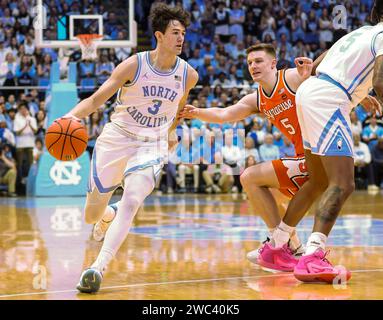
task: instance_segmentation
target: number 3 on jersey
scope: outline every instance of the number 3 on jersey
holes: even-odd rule
[[[162,101],[160,100],[153,100],[151,101],[155,104],[154,105],[148,108],[148,112],[153,115],[156,115],[158,113],[159,109],[162,104]]]
[[[295,130],[293,126],[289,123],[288,124],[289,119],[287,118],[285,118],[281,120],[282,125],[287,129],[288,129],[288,133],[291,135],[294,135],[295,134]]]

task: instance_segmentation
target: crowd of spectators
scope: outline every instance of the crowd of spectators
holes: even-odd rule
[[[338,2],[334,0],[241,0],[235,1],[186,0],[165,2],[186,7],[191,13],[191,25],[188,30],[181,57],[189,62],[199,72],[199,84],[191,93],[189,102],[200,108],[226,107],[235,103],[242,97],[256,88],[257,84],[253,83],[247,69],[245,49],[249,46],[261,42],[270,43],[276,47],[279,69],[293,67],[293,59],[298,56],[305,56],[314,59],[342,35],[367,23],[371,4],[370,0],[355,0],[341,1],[347,11],[347,30],[334,28],[332,9]],[[44,134],[47,126],[44,89],[24,88],[34,85],[42,86],[48,83],[52,62],[60,60],[62,53],[57,49],[42,49],[34,45],[33,15],[31,11],[33,0],[1,0],[0,5],[0,85],[8,89],[0,88],[0,185],[11,197],[23,191],[29,169],[33,162],[37,162],[43,150]],[[214,192],[241,192],[238,174],[245,168],[260,162],[294,155],[294,146],[262,115],[254,115],[242,121],[220,125],[207,123],[197,120],[182,120],[178,129],[182,131],[182,141],[179,145],[174,159],[170,158],[163,171],[163,179],[159,180],[158,188],[168,193],[189,191]],[[365,113],[360,106],[351,115],[355,147],[355,168],[357,187],[376,189],[383,186],[383,122]],[[97,61],[80,61],[80,52],[71,52],[70,59],[78,62],[78,86],[88,86],[79,91],[81,98],[89,95],[108,78],[115,66],[135,52],[136,48],[130,49],[101,49]],[[110,15],[110,22],[116,20],[105,1],[93,0],[79,2],[72,0],[51,0],[59,13],[76,11],[80,5],[90,8],[87,13],[98,13]],[[113,98],[108,103],[86,120],[89,137],[88,150],[91,154],[96,139],[113,111]],[[161,1],[150,1],[136,0],[135,5],[136,19],[141,30],[146,30],[151,37],[148,18],[151,8]],[[125,33],[118,25],[112,23],[105,26],[115,38],[122,39]],[[208,156],[201,151],[206,144],[210,146]],[[121,7],[127,7],[126,2],[121,0]],[[55,23],[54,17],[50,17],[50,23]]]

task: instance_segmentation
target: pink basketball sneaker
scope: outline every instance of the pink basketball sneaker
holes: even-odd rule
[[[275,248],[267,241],[259,250],[259,254],[257,263],[260,265],[263,270],[267,271],[276,272],[276,271],[291,272],[293,271],[295,266],[297,265],[298,261],[294,256],[290,248],[286,244],[280,248]]]
[[[351,272],[343,268],[333,267],[331,263],[326,259],[326,255],[327,255],[329,251],[325,252],[321,249],[317,249],[313,254],[302,256],[294,269],[294,276],[299,280],[303,282],[317,282],[334,283],[334,279],[338,278],[337,284],[342,281],[347,282],[351,277]]]

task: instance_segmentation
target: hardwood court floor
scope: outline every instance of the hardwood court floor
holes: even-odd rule
[[[336,265],[344,265],[352,271],[352,280],[345,286],[338,286],[300,283],[289,273],[268,273],[259,269],[246,260],[246,253],[259,246],[259,241],[265,238],[267,230],[259,217],[249,214],[247,201],[228,195],[206,196],[202,195],[150,196],[136,218],[130,234],[106,273],[99,293],[90,295],[78,293],[75,288],[82,270],[90,265],[96,257],[101,244],[91,239],[91,226],[85,224],[81,216],[85,198],[24,198],[14,199],[0,198],[0,299],[185,299],[190,300],[207,299],[383,299],[383,192],[371,196],[365,192],[355,192],[346,204],[329,240],[330,260]],[[298,227],[302,241],[306,241],[312,226],[313,218],[309,214]]]

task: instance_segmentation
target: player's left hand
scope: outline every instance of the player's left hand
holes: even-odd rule
[[[309,58],[305,57],[299,57],[294,60],[294,62],[295,64],[299,75],[303,78],[307,78],[311,76],[311,74],[313,66],[313,60]]]
[[[365,110],[373,115],[378,114],[376,115],[381,115],[382,113],[382,106],[378,100],[374,97],[370,95],[369,95],[364,99],[360,102],[360,103]]]

